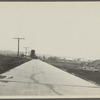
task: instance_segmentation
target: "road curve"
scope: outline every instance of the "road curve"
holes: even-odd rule
[[[25,63],[3,74],[1,74],[0,79],[0,96],[38,96],[66,96],[70,95],[75,96],[75,95],[90,96],[94,95],[96,96],[100,95],[100,87],[92,83],[86,81],[73,75],[59,69],[53,66],[43,62],[39,60],[32,60],[30,61]]]

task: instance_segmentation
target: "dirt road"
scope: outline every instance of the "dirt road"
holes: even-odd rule
[[[91,96],[95,96],[100,95],[100,87],[93,84],[75,76],[61,70],[55,67],[43,62],[39,60],[32,60],[19,66],[5,73],[0,76],[0,96],[38,96],[36,95],[43,96],[57,96],[57,95],[61,96],[65,96],[72,95],[72,96],[76,95],[80,96],[78,95],[87,96],[85,95]]]

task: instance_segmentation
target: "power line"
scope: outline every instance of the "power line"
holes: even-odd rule
[[[22,39],[26,39],[24,38],[12,38],[14,39],[18,39],[18,46],[17,57],[19,57],[19,53],[20,47],[20,40]]]

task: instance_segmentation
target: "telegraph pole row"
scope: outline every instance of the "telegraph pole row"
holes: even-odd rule
[[[14,39],[18,39],[18,46],[17,57],[19,57],[19,56],[20,44],[19,44],[21,39],[26,39],[24,38],[12,38]]]

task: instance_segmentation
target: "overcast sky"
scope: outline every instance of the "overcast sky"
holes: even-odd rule
[[[26,39],[20,41],[20,50],[24,52],[24,47],[30,47],[30,50],[35,48],[36,52],[36,53],[47,54],[55,55],[59,56],[63,56],[90,59],[100,59],[100,2],[80,2],[82,3],[76,2],[40,2],[42,3],[37,2],[33,2],[25,3],[26,2],[20,3],[16,2],[14,3],[8,2],[10,3],[4,3],[0,2],[0,50],[12,50],[16,51],[17,49],[17,40],[13,39],[15,37],[23,37]]]

